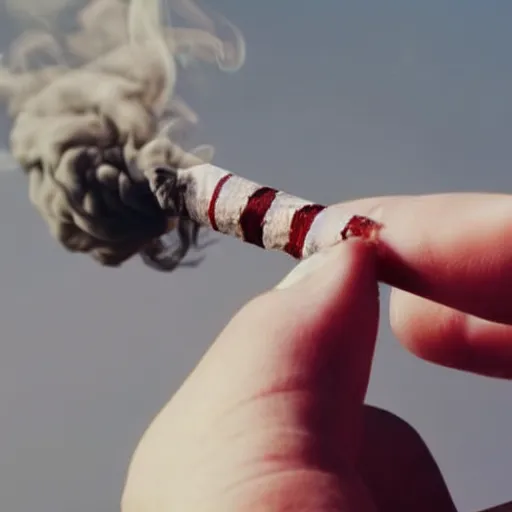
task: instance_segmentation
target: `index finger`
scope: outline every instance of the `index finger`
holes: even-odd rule
[[[403,196],[363,199],[337,205],[331,207],[370,216],[384,225],[379,236],[379,278],[387,284],[465,312],[490,320],[503,323],[512,323],[512,239],[512,196],[503,194],[454,193],[422,196]]]

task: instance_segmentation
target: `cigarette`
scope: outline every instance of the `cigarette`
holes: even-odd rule
[[[341,213],[339,209],[323,206],[254,182],[211,164],[200,164],[189,168],[173,171],[159,168],[145,174],[162,210],[173,212],[178,201],[182,203],[181,216],[188,217],[202,226],[268,250],[282,251],[297,259],[304,259],[318,251],[331,246],[350,237],[359,237],[374,242],[381,227],[380,223],[361,215]],[[176,223],[171,215],[169,228]]]

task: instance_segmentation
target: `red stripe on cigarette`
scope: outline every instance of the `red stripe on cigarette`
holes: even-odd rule
[[[373,238],[378,231],[382,228],[382,225],[375,221],[366,217],[358,215],[354,215],[349,220],[340,234],[343,241],[350,237],[360,237],[367,240]]]
[[[208,216],[212,229],[218,231],[218,226],[216,221],[215,214],[216,204],[219,197],[221,191],[226,182],[234,175],[231,174],[227,174],[220,179],[215,188],[210,201],[208,211]]]
[[[314,204],[305,206],[295,212],[291,224],[288,242],[283,250],[295,258],[300,259],[302,255],[303,247],[307,234],[309,231],[315,218],[321,211],[325,209],[325,206]]]
[[[249,199],[247,204],[242,213],[240,219],[240,225],[243,235],[244,241],[258,246],[263,248],[263,228],[265,216],[276,196],[277,190],[267,187],[262,187],[254,192]]]

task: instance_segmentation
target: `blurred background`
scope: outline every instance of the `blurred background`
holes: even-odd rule
[[[371,195],[416,194],[456,191],[507,191],[511,188],[512,76],[512,3],[487,0],[411,2],[404,0],[338,0],[253,2],[210,0],[207,4],[234,22],[247,38],[247,61],[238,73],[226,74],[207,66],[191,67],[179,90],[200,116],[196,140],[216,146],[216,163],[245,176],[317,202],[330,203]],[[101,268],[87,257],[70,255],[48,236],[47,228],[28,202],[26,182],[22,173],[5,173],[0,180],[0,333],[0,509],[11,512],[118,510],[127,464],[143,430],[177,388],[236,310],[252,297],[277,283],[293,264],[286,256],[261,250],[226,238],[209,248],[203,265],[167,275],[148,270],[137,258],[117,270]],[[512,402],[511,383],[450,371],[417,360],[400,347],[390,331],[387,316],[388,289],[383,289],[382,324],[368,401],[400,415],[421,433],[437,460],[460,511],[474,511],[511,499],[512,449]],[[0,20],[0,42],[5,49],[18,28],[2,9]],[[5,116],[0,127],[1,138],[6,144],[9,124]]]

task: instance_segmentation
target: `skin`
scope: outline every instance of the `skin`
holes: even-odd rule
[[[388,412],[364,405],[379,322],[378,281],[393,285],[390,310],[393,332],[406,348],[423,359],[460,370],[505,378],[512,377],[512,311],[507,301],[512,275],[505,243],[512,218],[512,201],[505,195],[449,194],[432,196],[375,198],[335,206],[343,210],[369,215],[385,224],[378,246],[353,239],[304,261],[276,288],[254,299],[235,315],[176,394],[168,402],[144,434],[132,458],[122,499],[122,512],[165,512],[184,510],[191,512],[283,512],[287,511],[350,512],[456,511],[439,469],[418,433],[404,421]]]

